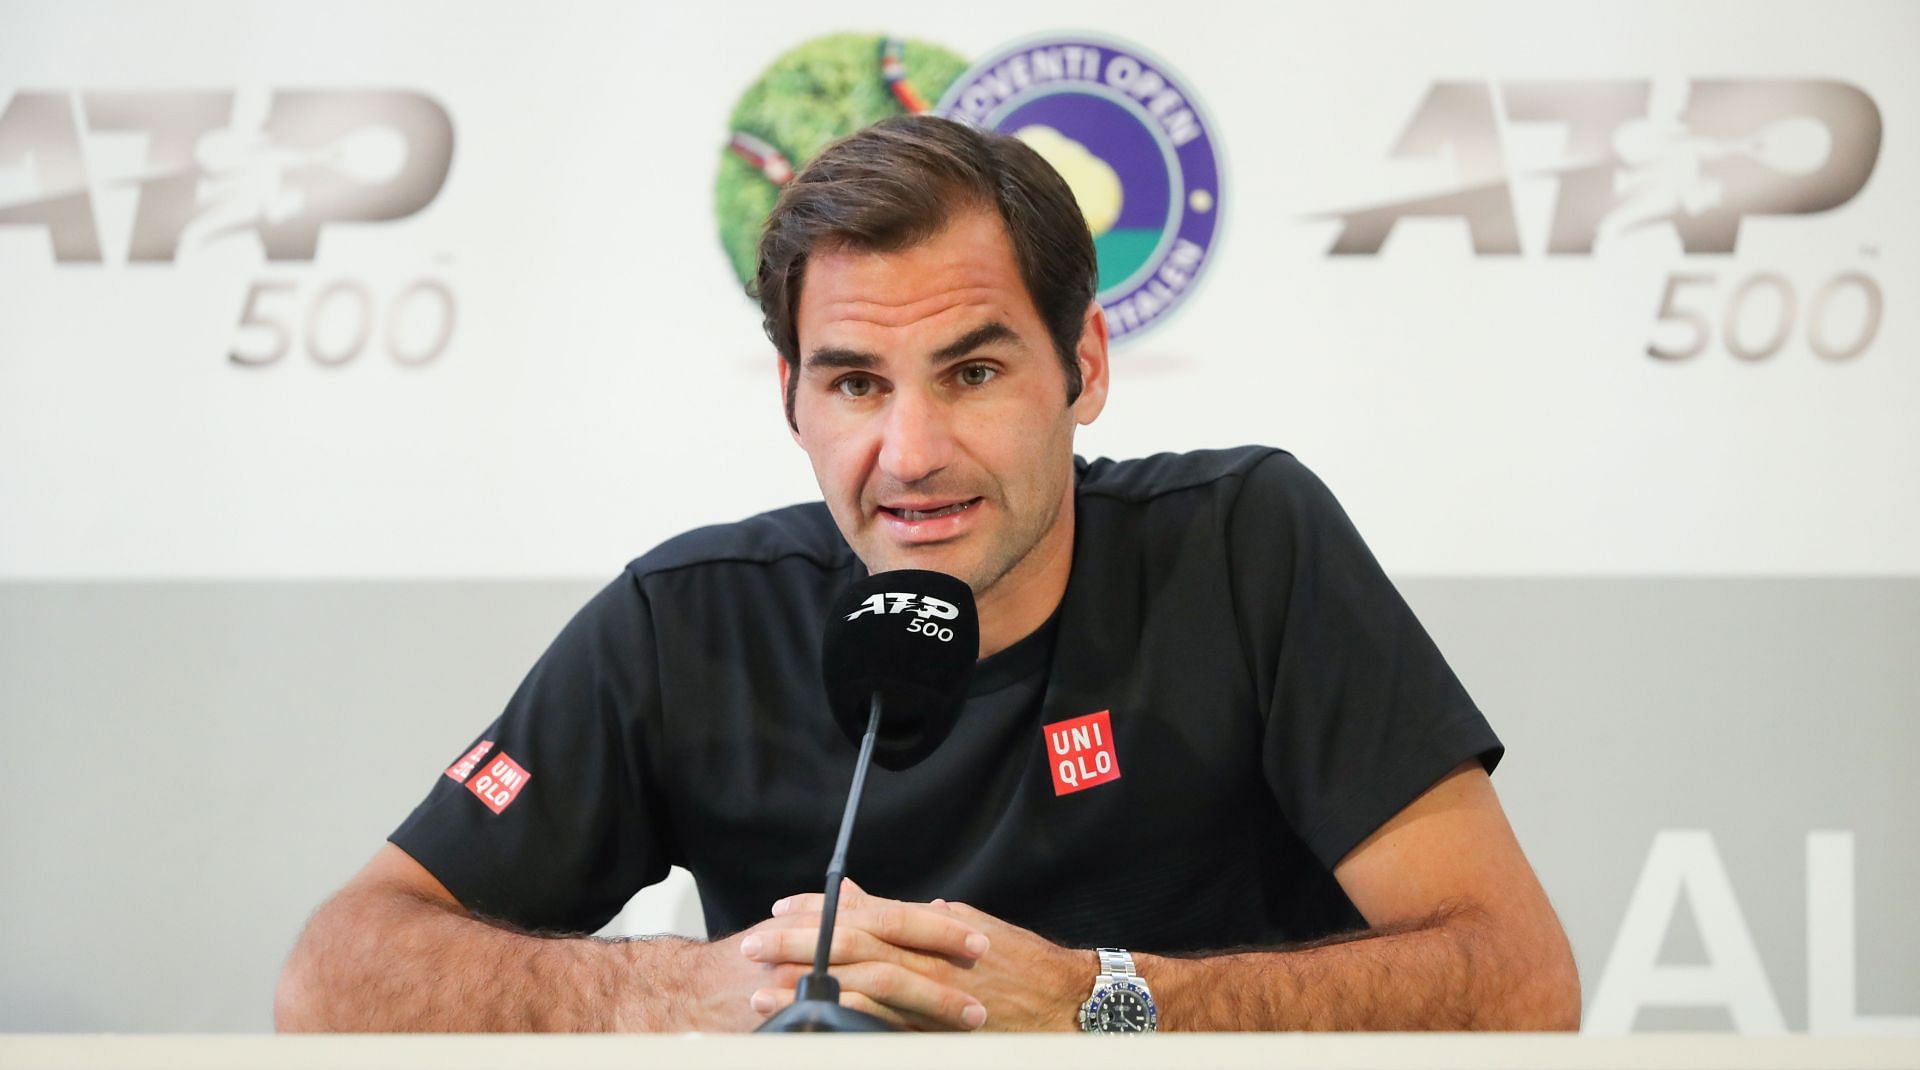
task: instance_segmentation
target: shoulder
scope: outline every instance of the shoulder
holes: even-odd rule
[[[1161,454],[1135,460],[1082,463],[1078,511],[1090,530],[1106,534],[1128,533],[1175,553],[1215,553],[1221,545],[1229,560],[1275,560],[1326,537],[1350,538],[1350,523],[1328,487],[1292,453],[1271,445]]]
[[[780,508],[735,522],[701,527],[673,537],[628,564],[626,572],[633,580],[642,582],[660,575],[727,565],[768,566],[782,565],[813,566],[824,572],[839,570],[849,564],[852,554],[822,501]]]
[[[1306,485],[1317,484],[1317,479],[1288,451],[1273,447],[1259,445],[1178,453],[1162,453],[1134,460],[1116,461],[1104,459],[1081,463],[1079,494],[1141,503],[1196,488],[1210,488],[1236,496],[1251,487],[1281,491],[1297,490]]]

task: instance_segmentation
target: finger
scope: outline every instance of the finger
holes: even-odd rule
[[[820,893],[801,893],[776,901],[769,912],[774,916],[805,911],[824,911],[824,895]],[[881,903],[889,903],[894,901],[871,895],[863,890],[850,878],[842,877],[839,904],[844,908]]]
[[[988,937],[976,926],[943,910],[936,910],[915,904],[893,903],[846,912],[840,917],[890,944],[946,957],[971,961],[985,954],[991,945]]]
[[[843,990],[839,1001],[842,1006],[879,1018],[902,1030],[921,1031],[937,1031],[938,1026],[927,1022],[917,1016],[905,1014],[875,1001],[861,993]]]
[[[938,1027],[916,1015],[907,1015],[878,1003],[859,992],[842,992],[839,1005],[882,1019],[898,1029],[927,1031]],[[768,1018],[791,1005],[796,999],[795,989],[774,987],[756,990],[750,998],[750,1007],[764,1018]]]
[[[819,929],[797,926],[787,928],[771,929],[749,935],[742,940],[740,950],[745,957],[761,963],[810,963],[814,960],[819,938]],[[839,964],[890,955],[889,949],[869,934],[855,929],[837,927],[829,951],[829,964]]]
[[[835,976],[841,985],[843,1004],[851,994],[860,995],[909,1017],[923,1019],[925,1027],[967,1031],[979,1028],[986,1020],[986,1008],[970,994],[894,964],[881,962],[862,962],[835,970]]]
[[[867,958],[891,959],[890,947],[942,958],[960,964],[969,964],[985,954],[991,944],[987,937],[972,925],[945,912],[915,905],[896,904],[843,911],[837,917],[830,963]],[[811,961],[818,934],[819,917],[811,914],[790,914],[742,939],[741,953],[760,962]]]
[[[924,973],[950,965],[969,969],[975,962],[971,957],[956,959],[947,956],[929,954],[889,943],[858,927],[837,926],[829,951],[828,962],[835,965],[864,961],[890,961]],[[799,967],[813,963],[820,931],[797,924],[792,928],[768,929],[747,935],[739,944],[742,955],[758,963]]]
[[[769,987],[758,989],[752,993],[749,1000],[751,1008],[763,1017],[768,1017],[791,1004],[796,994],[793,988]]]
[[[777,900],[770,909],[771,916],[780,917],[796,913],[818,913],[824,910],[824,897],[818,893],[803,893]]]
[[[811,962],[806,963],[787,963],[767,964],[761,972],[758,983],[767,987],[781,987],[789,989],[795,989],[800,979],[811,972]]]

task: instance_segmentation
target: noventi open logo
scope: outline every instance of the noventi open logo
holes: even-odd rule
[[[1203,269],[1217,229],[1221,200],[1220,168],[1207,126],[1184,81],[1161,62],[1112,39],[1074,36],[1034,39],[1014,45],[969,70],[945,92],[936,108],[939,114],[1019,137],[1047,159],[1069,182],[1094,236],[1099,268],[1099,299],[1116,341],[1156,323],[1182,302]]]
[[[755,269],[759,229],[785,183],[828,142],[891,115],[930,112],[1018,137],[1046,158],[1071,185],[1094,238],[1099,268],[1099,299],[1116,342],[1158,323],[1182,303],[1204,270],[1216,235],[1222,202],[1220,165],[1203,112],[1184,80],[1161,61],[1122,41],[1080,34],[1030,39],[1003,48],[971,67],[950,51],[922,42],[876,35],[840,34],[810,40],[778,58],[736,104],[716,183],[716,214],[723,245],[743,285]]]

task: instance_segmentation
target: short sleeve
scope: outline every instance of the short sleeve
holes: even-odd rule
[[[1296,832],[1330,872],[1348,852],[1456,766],[1476,757],[1490,773],[1504,755],[1504,747],[1327,488],[1290,454],[1275,452],[1247,473],[1229,519],[1235,602],[1264,719],[1262,764],[1268,786]]]
[[[448,769],[389,840],[423,865],[468,909],[532,931],[591,932],[603,927],[638,889],[664,878],[670,862],[662,806],[644,777],[644,729],[657,702],[656,652],[648,605],[631,571],[607,585],[574,616],[527,675],[503,712]]]

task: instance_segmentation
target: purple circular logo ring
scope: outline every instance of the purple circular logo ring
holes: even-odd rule
[[[1181,77],[1134,46],[1108,38],[1078,35],[1032,38],[1010,45],[970,68],[952,84],[933,110],[942,116],[1022,138],[1067,178],[1094,234],[1100,272],[1098,297],[1116,342],[1157,325],[1189,297],[1205,267],[1218,229],[1222,201],[1221,170],[1204,115]]]

